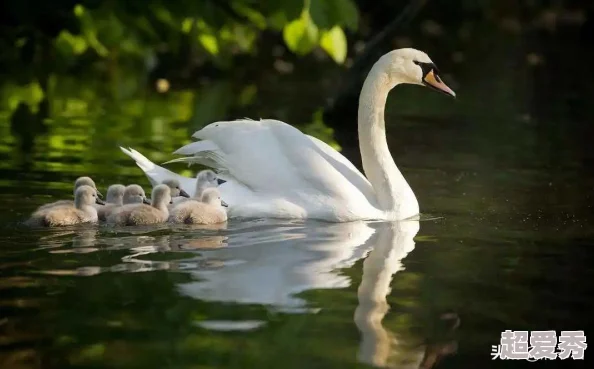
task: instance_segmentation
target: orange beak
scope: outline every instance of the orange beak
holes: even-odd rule
[[[426,85],[436,90],[449,95],[453,97],[457,97],[456,96],[455,92],[451,89],[441,80],[439,76],[435,74],[433,68],[424,76],[423,81]]]

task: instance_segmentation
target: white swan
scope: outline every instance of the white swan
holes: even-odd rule
[[[391,157],[385,134],[384,110],[389,90],[402,83],[425,85],[451,96],[456,94],[440,80],[436,66],[424,52],[409,48],[395,50],[381,57],[372,68],[364,83],[359,100],[358,129],[363,168],[367,177],[363,176],[347,159],[322,141],[304,134],[288,124],[275,120],[242,120],[212,123],[195,133],[192,137],[200,139],[177,150],[174,154],[189,155],[169,162],[198,163],[215,169],[228,182],[218,187],[229,206],[229,216],[238,217],[308,218],[340,222],[363,220],[401,220],[419,214],[419,207],[415,195]],[[184,190],[193,191],[195,180],[177,175],[166,169],[156,165],[135,150],[121,149],[134,159],[153,183],[168,177],[178,178]]]

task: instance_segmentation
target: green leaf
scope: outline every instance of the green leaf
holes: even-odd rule
[[[105,57],[110,53],[105,46],[98,40],[97,35],[97,29],[92,17],[90,13],[81,5],[76,5],[74,11],[75,14],[79,20],[81,27],[81,31],[85,38],[88,45],[100,56]]]
[[[69,52],[75,55],[79,55],[83,53],[87,50],[88,46],[86,41],[83,37],[72,35],[69,31],[63,30],[56,39],[55,43],[57,49],[65,53]]]
[[[305,55],[314,49],[318,43],[318,28],[312,21],[307,11],[304,11],[299,19],[293,21],[285,26],[283,32],[283,37],[289,49],[297,55]]]
[[[279,31],[283,30],[283,27],[291,21],[300,17],[304,7],[304,0],[285,0],[281,1],[277,0],[258,0],[259,9],[263,9],[263,14],[267,17],[268,25],[272,28]]]
[[[333,28],[328,31],[322,32],[321,37],[320,44],[323,49],[339,64],[344,63],[347,53],[347,42],[346,37],[342,29],[338,26],[334,26]]]
[[[329,0],[315,0],[310,3],[309,13],[310,12],[312,20],[319,28],[325,29],[329,29],[337,23],[333,13],[330,8],[331,4]]]
[[[217,55],[219,52],[219,47],[217,39],[213,34],[203,33],[198,36],[198,39],[201,44],[209,53],[213,55]]]
[[[352,0],[316,0],[311,2],[309,10],[311,14],[312,19],[317,26],[324,29],[329,29],[337,25],[346,27],[354,31],[357,29],[359,16],[357,7]]]
[[[333,3],[333,9],[338,17],[340,25],[344,25],[353,31],[356,31],[358,27],[359,13],[357,8],[353,0],[328,0]]]
[[[181,25],[181,29],[182,33],[187,34],[189,34],[192,29],[194,23],[194,19],[189,17],[185,18],[184,18]]]
[[[215,33],[209,25],[202,19],[197,19],[195,25],[199,33],[198,40],[200,43],[210,54],[215,55],[219,54],[219,43]]]

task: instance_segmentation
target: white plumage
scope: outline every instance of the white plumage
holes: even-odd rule
[[[385,134],[384,109],[388,93],[395,86],[402,83],[429,85],[450,95],[455,95],[437,76],[437,70],[426,54],[415,49],[399,49],[386,54],[374,65],[365,82],[360,97],[358,119],[359,142],[365,176],[342,155],[323,142],[300,131],[294,127],[277,120],[267,119],[257,121],[246,119],[211,123],[191,136],[197,140],[174,152],[185,157],[169,161],[201,164],[215,169],[226,182],[219,187],[223,200],[229,203],[229,217],[309,218],[339,222],[362,220],[401,220],[419,214],[419,207],[415,195],[391,157]],[[134,159],[154,185],[166,178],[177,178],[188,193],[194,193],[195,179],[180,176],[155,164],[136,151],[121,149]]]

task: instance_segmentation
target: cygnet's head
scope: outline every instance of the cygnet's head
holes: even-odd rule
[[[125,190],[125,186],[121,184],[115,184],[108,187],[107,192],[106,198],[106,202],[112,204],[122,204]]]
[[[172,197],[176,197],[181,196],[188,198],[190,197],[187,192],[182,189],[179,181],[175,179],[167,179],[162,181],[162,185],[163,184],[167,185],[170,189]]]
[[[207,204],[228,207],[228,204],[224,202],[221,198],[221,196],[220,191],[216,188],[208,188],[203,192],[201,201]]]
[[[198,173],[196,177],[198,182],[199,183],[211,185],[205,187],[216,187],[226,182],[225,180],[218,178],[217,174],[213,171],[211,170],[203,170]]]
[[[381,73],[386,73],[389,80],[388,83],[392,86],[398,83],[405,83],[423,85],[440,92],[455,97],[456,93],[444,83],[439,75],[439,70],[426,53],[412,48],[404,48],[391,51],[380,58],[372,70]]]
[[[124,204],[136,204],[140,203],[151,204],[146,197],[145,192],[142,187],[136,184],[132,184],[125,187],[124,198],[123,200]]]
[[[105,204],[97,195],[97,191],[89,185],[83,185],[76,189],[75,196],[75,204],[78,206],[85,206],[92,205],[95,203],[103,205]]]
[[[154,187],[152,191],[152,206],[157,207],[166,206],[172,202],[171,190],[170,187],[165,184],[161,184]]]
[[[204,190],[204,189],[208,188],[217,187],[222,184],[226,182],[225,180],[219,178],[215,172],[211,170],[203,170],[198,173],[196,177],[197,178],[196,187],[196,191],[194,197],[200,199]]]
[[[84,176],[83,177],[79,177],[75,182],[74,187],[74,193],[76,193],[76,190],[80,187],[84,185],[89,186],[96,190],[96,191],[100,198],[104,196],[101,193],[97,188],[95,183],[90,177]]]

